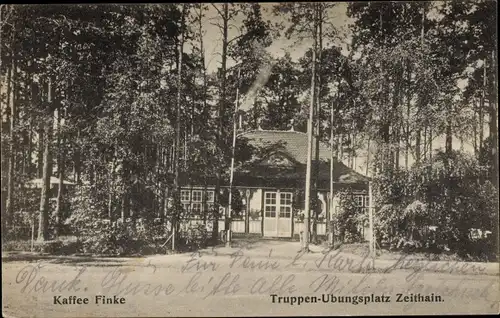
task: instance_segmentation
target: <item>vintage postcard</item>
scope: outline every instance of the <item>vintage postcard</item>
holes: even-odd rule
[[[0,5],[0,32],[2,309],[3,317],[143,317],[302,316],[499,314],[498,95],[497,2],[488,0],[461,1],[180,3],[27,5],[5,4]]]

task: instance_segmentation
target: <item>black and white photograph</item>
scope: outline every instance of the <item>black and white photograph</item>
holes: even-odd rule
[[[210,317],[498,314],[500,309],[497,1],[489,0],[432,1],[246,2],[0,4],[0,31],[2,316],[10,318],[39,317]]]

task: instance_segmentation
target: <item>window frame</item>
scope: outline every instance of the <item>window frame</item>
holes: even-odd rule
[[[205,202],[208,203],[213,203],[215,198],[215,191],[213,190],[206,190],[205,193]],[[211,196],[210,198],[209,196],[209,192]]]
[[[191,202],[196,203],[202,203],[203,201],[203,190],[193,189],[191,193]],[[195,192],[197,195],[196,201],[195,199]]]
[[[180,197],[181,203],[186,203],[190,201],[191,199],[191,192],[190,190],[182,189],[181,190]],[[187,199],[183,196],[187,193]]]
[[[357,207],[365,208],[369,207],[369,196],[365,194],[354,194],[353,196]]]
[[[210,189],[190,188],[182,188],[181,191],[181,203],[185,211],[195,217],[199,217],[204,215],[210,212],[211,208],[213,207],[215,191]]]
[[[264,191],[264,218],[285,218],[290,219],[293,215],[293,192],[282,192],[278,190],[276,191]]]
[[[279,207],[280,205],[279,213],[279,217],[282,218],[291,218],[293,213],[293,193],[289,192],[280,192],[280,202]],[[284,201],[285,199],[285,203],[281,203],[283,202],[283,198],[282,197],[284,194],[285,196]],[[284,210],[282,208],[288,209],[286,211],[282,211]],[[287,196],[289,196],[289,198],[286,197]],[[289,202],[286,201],[290,200],[289,201]]]
[[[361,209],[366,212],[370,206],[369,205],[369,197],[367,194],[363,193],[356,193],[352,195],[354,202],[355,200],[356,207]],[[333,213],[336,214],[340,213],[341,208],[339,204],[335,204]],[[331,197],[330,200],[332,199]]]
[[[276,218],[276,215],[278,208],[277,196],[278,192],[274,191],[275,192],[269,191],[265,191],[264,196],[264,217],[267,218]],[[274,204],[273,202],[274,199]],[[275,208],[273,209],[270,208]]]
[[[363,207],[364,205],[364,195],[360,194],[355,194],[354,197],[354,201],[356,205],[356,207]]]

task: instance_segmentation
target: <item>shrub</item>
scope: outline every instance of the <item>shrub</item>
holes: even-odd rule
[[[81,240],[81,250],[85,253],[114,255],[147,254],[155,253],[160,251],[160,245],[163,244],[167,237],[167,231],[166,224],[158,220],[141,218],[134,220],[130,219],[123,221],[120,219],[113,221],[107,219],[103,219],[93,196],[89,188],[83,188],[80,196],[74,198],[74,202],[72,202],[73,212],[65,222]]]
[[[231,214],[233,218],[243,217],[242,213],[244,212],[243,198],[239,190],[235,188],[232,188],[232,199],[231,197],[232,212]],[[227,207],[229,203],[229,191],[228,189],[224,189],[220,197],[220,205],[224,207]]]
[[[305,191],[301,189],[298,189],[294,192],[293,197],[292,208],[296,221],[303,222],[304,218],[305,206]],[[317,212],[319,217],[321,213],[321,203],[317,196],[311,196],[310,200],[310,204],[311,218],[313,218]]]
[[[10,240],[8,241],[2,242],[2,251],[30,251],[31,249],[31,242],[27,240]]]
[[[85,253],[114,255],[147,254],[159,253],[162,249],[161,246],[167,238],[165,224],[158,224],[152,221],[147,221],[143,219],[124,221],[119,220],[112,222],[96,221],[93,227],[93,235],[85,235],[82,240],[82,248]]]
[[[79,253],[83,251],[81,241],[74,241],[54,240],[56,241],[33,242],[33,252],[42,253],[47,253],[55,255],[69,255]],[[2,243],[2,251],[16,251],[31,252],[31,240],[13,240]]]
[[[35,242],[34,246],[36,252],[46,253],[51,254],[56,254],[62,249],[63,245],[64,244],[60,241],[48,241],[44,242],[40,242],[42,243]]]
[[[491,259],[496,257],[495,243],[485,240],[473,240],[470,234],[472,228],[492,231],[492,237],[498,237],[497,217],[498,205],[498,190],[488,179],[484,169],[474,157],[461,153],[455,152],[451,154],[438,153],[431,162],[426,162],[415,166],[411,169],[387,173],[376,178],[374,184],[377,202],[376,222],[377,240],[382,244],[409,252],[419,250],[450,251],[469,259]]]
[[[259,220],[259,219],[262,215],[262,211],[258,209],[251,209],[249,213],[249,216],[251,220]]]
[[[348,243],[358,242],[362,240],[362,236],[359,229],[363,222],[364,213],[362,208],[357,205],[352,192],[350,191],[341,191],[339,197],[340,200],[339,205],[339,213],[335,214],[335,224],[336,222],[340,238],[343,242]]]
[[[183,244],[187,250],[197,250],[206,247],[208,243],[209,239],[209,234],[204,224],[190,224],[187,228],[183,229],[180,234]]]

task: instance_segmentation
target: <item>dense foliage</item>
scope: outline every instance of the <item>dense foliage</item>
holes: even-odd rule
[[[462,256],[485,260],[496,258],[495,239],[498,235],[498,190],[487,177],[487,171],[474,157],[454,151],[450,156],[444,153],[438,153],[431,162],[425,162],[408,170],[403,170],[376,179],[375,187],[378,191],[376,196],[377,206],[382,207],[375,213],[378,239],[382,244],[387,244],[392,248],[431,250],[436,252],[453,251]],[[474,234],[479,230],[479,236]]]
[[[204,227],[185,224],[191,214],[183,209],[179,196],[179,185],[215,185],[214,203],[206,218],[213,227],[212,238],[217,238],[220,206],[228,205],[228,193],[220,190],[228,184],[232,149],[233,124],[242,118],[242,129],[306,130],[309,107],[314,108],[314,130],[317,141],[332,141],[336,156],[355,169],[355,157],[366,156],[366,173],[374,176],[375,210],[379,241],[391,240],[395,246],[433,247],[488,258],[497,242],[473,238],[470,229],[493,232],[489,237],[498,237],[498,179],[496,2],[485,0],[436,2],[262,3],[99,5],[0,5],[1,192],[3,238],[27,238],[34,227],[38,241],[51,240],[73,231],[81,237],[82,248],[91,252],[127,253],[121,247],[146,245],[154,249],[166,242],[173,229],[166,226],[172,222],[179,236],[177,241],[200,247],[210,238]],[[356,210],[347,199],[341,201],[345,209],[339,221],[348,240],[357,239]],[[234,154],[237,167],[258,151],[239,138]],[[296,189],[293,209],[296,220],[303,220],[304,189]],[[241,217],[243,210],[241,194],[237,191],[232,196],[233,217]],[[316,173],[313,168],[312,211],[318,210]],[[291,42],[280,56],[273,46],[286,40]],[[338,26],[338,12],[344,11],[350,23]],[[436,238],[419,233],[437,225]],[[28,189],[26,185],[36,179],[39,186]],[[51,176],[59,179],[58,185],[51,182]],[[258,218],[260,211],[253,211],[252,218]],[[73,183],[63,188],[62,180]]]
[[[362,232],[366,224],[367,215],[366,210],[359,206],[359,205],[354,198],[353,192],[349,190],[344,190],[339,193],[339,211],[335,214],[334,223],[336,225],[337,235],[342,243],[351,243],[363,241]]]

